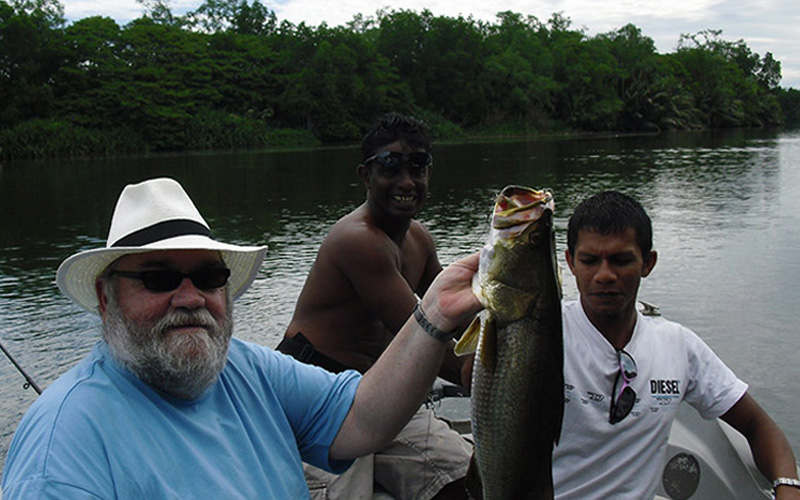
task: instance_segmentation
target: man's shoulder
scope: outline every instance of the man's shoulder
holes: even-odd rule
[[[243,364],[258,366],[261,367],[266,360],[275,356],[275,350],[268,347],[241,339],[237,337],[231,337],[228,350],[228,363]]]
[[[40,449],[47,449],[49,454],[57,450],[69,450],[77,446],[88,445],[88,439],[101,439],[113,433],[107,430],[113,427],[109,422],[127,411],[127,401],[121,397],[109,397],[110,393],[119,392],[120,380],[109,372],[117,370],[96,346],[88,356],[52,383],[33,403],[21,420],[13,448],[16,454],[28,454]]]
[[[120,368],[109,355],[107,345],[99,343],[92,348],[88,354],[75,365],[55,380],[39,397],[35,403],[48,404],[57,404],[64,399],[90,397],[94,393],[102,390],[109,385],[116,385],[109,382],[111,378],[122,374]]]
[[[639,312],[637,316],[637,324],[644,333],[662,338],[684,339],[699,340],[698,335],[688,328],[677,322],[661,316],[646,315]]]
[[[413,218],[409,227],[409,234],[418,239],[423,239],[433,244],[433,239],[431,234],[429,230],[426,225],[422,222]]]
[[[379,255],[381,249],[390,252],[394,252],[397,246],[386,233],[377,226],[369,221],[362,218],[355,217],[350,219],[343,218],[333,225],[323,240],[319,252],[322,256],[335,258],[339,256],[344,257],[350,260],[357,256],[372,257]]]
[[[381,230],[370,218],[360,211],[354,210],[341,218],[331,227],[326,236],[326,240],[333,238],[342,238],[346,239],[361,238],[373,238],[378,237],[384,234]]]

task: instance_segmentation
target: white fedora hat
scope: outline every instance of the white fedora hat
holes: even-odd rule
[[[125,186],[120,196],[112,217],[106,247],[80,252],[67,258],[59,267],[57,273],[57,284],[62,292],[81,306],[92,312],[98,313],[98,302],[95,289],[95,283],[99,275],[115,260],[127,254],[148,252],[156,250],[181,250],[202,249],[219,251],[231,274],[228,284],[228,290],[234,300],[246,291],[256,276],[267,250],[267,246],[240,246],[218,242],[211,238],[210,228],[178,181],[167,178],[159,178]]]

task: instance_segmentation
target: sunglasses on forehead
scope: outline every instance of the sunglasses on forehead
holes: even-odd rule
[[[619,350],[617,354],[619,366],[619,371],[615,380],[610,407],[609,421],[612,425],[621,421],[629,415],[634,405],[637,395],[630,385],[633,379],[637,378],[637,367],[635,361],[630,354],[623,350]]]
[[[153,292],[165,292],[172,291],[178,288],[187,276],[197,289],[206,291],[220,288],[226,284],[231,273],[230,269],[218,267],[204,267],[188,273],[184,273],[174,270],[164,269],[141,271],[111,270],[108,275],[140,280],[146,289]]]
[[[431,165],[433,160],[431,155],[426,152],[414,152],[406,154],[392,151],[385,151],[376,154],[362,161],[365,165],[372,161],[376,161],[384,166],[391,167],[395,167],[405,162],[407,162],[418,168],[423,168]]]

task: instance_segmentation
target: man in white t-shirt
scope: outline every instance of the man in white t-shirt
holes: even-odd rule
[[[605,191],[580,203],[569,221],[566,260],[576,280],[580,299],[563,305],[565,408],[559,445],[555,447],[553,472],[557,499],[653,499],[665,459],[669,433],[680,402],[686,400],[705,418],[721,418],[746,436],[758,468],[774,485],[776,499],[800,499],[795,457],[784,434],[748,392],[747,388],[696,334],[676,323],[640,314],[636,306],[640,281],[654,269],[658,254],[652,249],[652,224],[641,204],[619,192]]]

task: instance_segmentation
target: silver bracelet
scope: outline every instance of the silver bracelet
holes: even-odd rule
[[[433,338],[441,342],[447,342],[453,338],[455,334],[455,330],[448,332],[439,329],[430,322],[425,315],[420,303],[417,303],[413,313],[414,317],[420,326]]]
[[[800,489],[800,480],[791,478],[781,477],[777,477],[772,483],[772,488],[775,493],[776,488],[782,485],[795,487]]]

